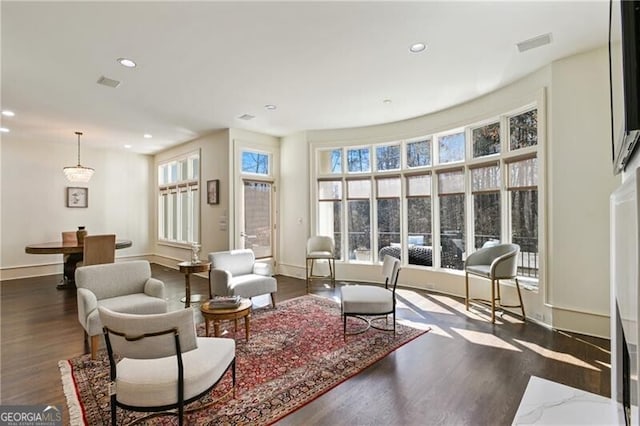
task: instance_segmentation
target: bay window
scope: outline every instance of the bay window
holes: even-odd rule
[[[538,110],[533,106],[463,127],[401,141],[353,146],[347,144],[330,147],[323,145],[314,150],[317,182],[317,205],[316,232],[323,235],[334,235],[337,256],[345,261],[380,262],[385,254],[400,257],[404,265],[450,270],[462,270],[467,253],[482,248],[487,241],[519,244],[522,249],[517,270],[520,277],[530,277],[528,285],[537,285],[539,265],[538,216]]]

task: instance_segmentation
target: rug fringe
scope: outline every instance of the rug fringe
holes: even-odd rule
[[[86,426],[84,420],[80,403],[78,398],[74,381],[72,375],[72,371],[70,363],[65,360],[61,360],[58,364],[61,374],[61,379],[64,393],[67,401],[67,405],[69,413],[69,417],[70,425],[77,426],[75,425]]]

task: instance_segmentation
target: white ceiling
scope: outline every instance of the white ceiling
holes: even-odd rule
[[[536,1],[468,2],[97,2],[1,2],[1,107],[16,112],[15,117],[2,117],[2,125],[12,130],[1,137],[75,144],[74,131],[84,131],[83,144],[121,149],[129,143],[135,152],[152,153],[218,129],[234,127],[280,136],[302,130],[365,126],[410,118],[440,110],[495,90],[555,60],[606,44],[608,27],[608,0],[581,2]],[[553,43],[521,54],[516,50],[515,43],[550,32]],[[95,83],[102,75],[122,82],[115,90]],[[429,48],[421,54],[409,53],[408,46],[417,41],[427,42]],[[128,70],[115,61],[121,57],[132,58],[139,66]],[[255,116],[250,122],[237,119],[243,113]],[[264,110],[264,104],[278,105],[275,111]],[[143,139],[144,132],[154,135],[152,139]]]

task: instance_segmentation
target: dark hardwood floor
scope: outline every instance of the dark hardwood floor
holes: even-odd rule
[[[606,396],[610,394],[609,341],[551,330],[506,315],[493,326],[482,311],[465,312],[462,299],[431,293],[402,289],[399,294],[399,316],[419,327],[431,327],[431,331],[411,342],[281,421],[282,425],[431,425],[438,424],[507,425],[511,423],[530,376],[534,375]],[[75,291],[55,289],[61,276],[49,276],[1,282],[1,385],[0,402],[5,405],[54,404],[65,408],[65,425],[68,418],[57,362],[85,352],[82,329],[77,320]],[[153,276],[165,282],[171,310],[183,307],[179,300],[184,294],[184,276],[177,271],[153,264]],[[305,281],[278,276],[278,301],[305,295]],[[339,292],[318,282],[312,288],[313,293],[338,299]],[[192,293],[208,293],[207,280],[192,276]],[[253,300],[256,306],[268,306],[269,298],[262,296]]]

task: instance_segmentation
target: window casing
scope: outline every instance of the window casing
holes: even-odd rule
[[[200,211],[199,178],[200,156],[198,152],[193,152],[183,156],[158,164],[158,241],[182,244],[190,244],[199,241],[199,219]]]
[[[347,198],[348,244],[347,248],[349,255],[349,259],[360,261],[372,261],[371,248],[371,179],[349,179],[346,181],[347,187]]]

